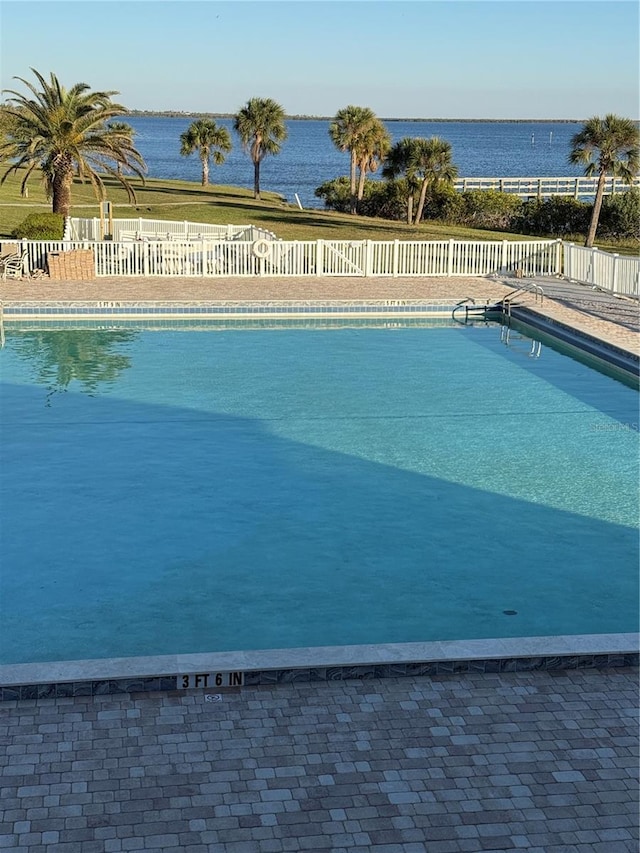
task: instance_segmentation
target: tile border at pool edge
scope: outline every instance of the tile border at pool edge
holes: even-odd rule
[[[496,672],[639,666],[639,634],[620,634],[537,637],[419,643],[305,648],[254,651],[52,662],[0,666],[0,701],[51,697],[168,691],[176,690],[178,675],[211,672],[243,672],[245,686],[389,677],[447,674],[469,672]]]

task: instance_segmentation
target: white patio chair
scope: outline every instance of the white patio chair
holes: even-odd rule
[[[30,280],[28,265],[28,253],[25,249],[22,253],[3,257],[0,261],[1,267],[1,275],[3,282],[7,277],[16,278],[21,278],[25,277]]]

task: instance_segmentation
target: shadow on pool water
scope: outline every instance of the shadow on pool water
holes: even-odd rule
[[[47,389],[5,384],[2,437],[2,548],[0,646],[4,663],[252,649],[636,631],[638,623],[638,531],[627,526],[380,463],[278,435],[265,423],[253,418],[71,394],[46,423],[29,415],[42,405]]]

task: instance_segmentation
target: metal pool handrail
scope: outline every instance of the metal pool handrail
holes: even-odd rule
[[[545,293],[543,288],[534,282],[526,282],[505,296],[501,301],[502,306],[506,311],[508,317],[511,317],[511,309],[514,298],[518,295],[524,292],[533,292],[535,295],[535,302],[538,303],[538,297],[540,297],[540,305],[544,302]]]
[[[452,319],[456,320],[455,314],[457,309],[465,305],[465,323],[468,317],[468,303],[476,304],[475,299],[471,297],[467,297],[459,302],[455,305],[452,311]]]
[[[452,310],[451,316],[454,321],[464,325],[468,323],[470,311],[480,313],[486,319],[486,312],[494,308],[488,299],[484,305],[477,305],[475,299],[471,297],[467,297],[456,304]],[[457,320],[455,315],[457,310],[464,306],[465,310],[465,321]]]

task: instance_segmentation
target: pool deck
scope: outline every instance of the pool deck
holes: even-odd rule
[[[534,283],[544,288],[545,298],[541,304],[536,302],[532,293],[523,293],[517,301],[546,317],[637,356],[640,352],[640,316],[638,300],[621,299],[585,286],[553,277],[522,281],[514,278],[370,278],[360,277],[338,278],[296,278],[280,279],[264,277],[215,279],[181,278],[104,278],[89,282],[38,280],[8,280],[0,283],[0,299],[6,307],[27,302],[43,305],[61,301],[130,302],[147,301],[170,302],[207,301],[340,300],[397,300],[410,299],[458,301],[470,297],[482,304],[487,301],[497,302],[521,284]]]
[[[0,848],[36,853],[104,853],[143,849],[175,853],[270,853],[329,850],[338,853],[446,853],[524,850],[535,853],[638,853],[638,669],[620,666],[612,668],[460,673],[378,678],[374,673],[310,683],[261,684],[233,690],[194,690],[7,700],[0,704]],[[498,301],[519,283],[512,279],[322,279],[285,280],[107,279],[91,282],[9,281],[0,283],[0,298],[5,304],[60,301],[411,299]],[[638,302],[618,299],[562,280],[540,279],[546,298],[540,306],[528,294],[522,302],[547,318],[638,356],[640,349]]]
[[[622,669],[456,675],[246,688],[236,692],[194,692],[24,700],[0,704],[1,778],[0,848],[33,853],[105,853],[143,849],[168,853],[277,853],[311,851],[342,853],[451,853],[525,850],[531,853],[638,853],[638,671]]]

